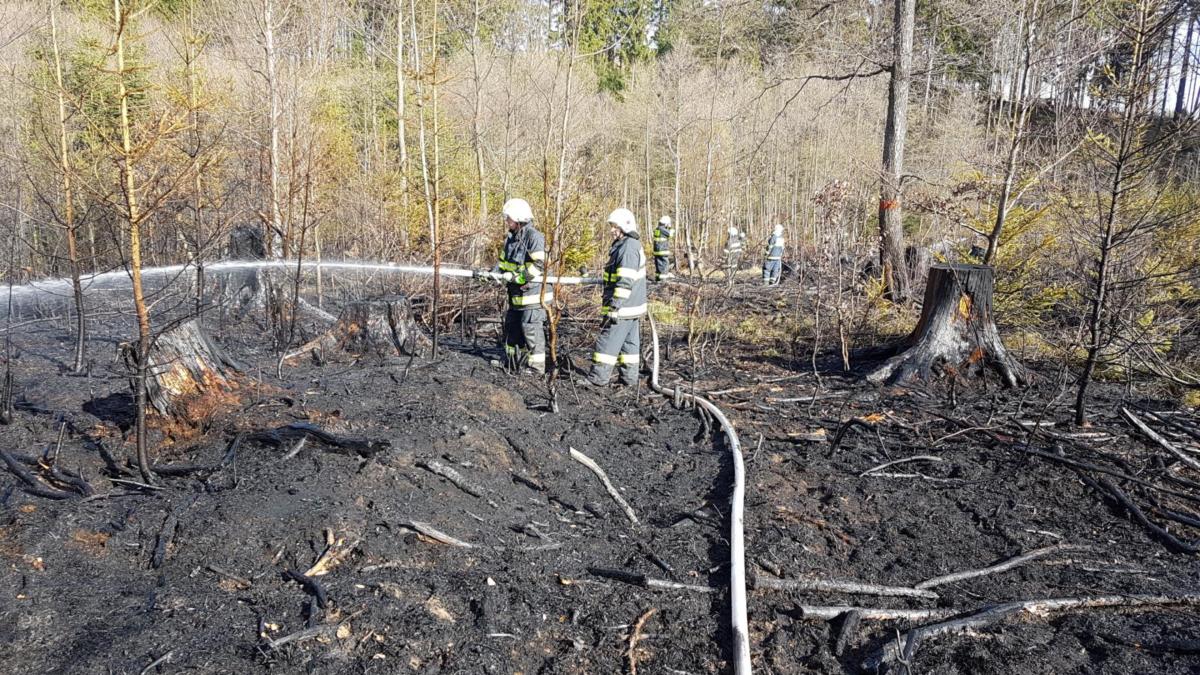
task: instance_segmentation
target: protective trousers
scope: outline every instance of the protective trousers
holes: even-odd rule
[[[781,274],[781,260],[767,260],[763,262],[762,277],[764,285],[774,285],[779,283]]]
[[[627,385],[636,382],[640,364],[640,321],[636,318],[629,319],[607,319],[598,338],[589,379],[594,384],[605,385],[609,382],[613,366],[620,365],[620,380]]]
[[[506,311],[503,327],[504,343],[508,367],[515,370],[525,361],[533,369],[541,373],[545,372],[546,363],[544,325],[546,313],[543,308],[518,310],[512,308]]]
[[[655,256],[654,260],[656,279],[659,280],[672,277],[670,270],[670,258],[666,256]]]

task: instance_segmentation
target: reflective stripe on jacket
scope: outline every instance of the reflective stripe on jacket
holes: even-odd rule
[[[653,254],[657,257],[669,257],[671,254],[671,243],[672,233],[669,227],[660,225],[654,230],[653,247]]]
[[[525,309],[539,306],[542,300],[542,279],[545,260],[545,243],[544,236],[530,224],[524,224],[514,232],[509,232],[500,253],[498,271],[512,273],[514,279],[507,284],[507,290],[510,306],[515,309]],[[546,289],[544,300],[548,302],[554,298],[550,289]]]
[[[766,257],[767,260],[781,260],[784,252],[785,240],[782,235],[772,235],[769,239],[767,244]]]
[[[615,240],[610,250],[610,255],[602,276],[604,283],[602,298],[601,314],[615,318],[636,318],[645,314],[647,306],[646,283],[646,256],[641,243],[636,235],[627,235]]]

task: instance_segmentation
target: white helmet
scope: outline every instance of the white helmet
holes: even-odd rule
[[[782,234],[784,230],[784,226],[781,224],[776,224],[774,227],[774,234],[778,236]]]
[[[733,226],[730,226],[728,230],[728,234],[731,236],[735,236],[739,233],[738,232],[737,228]]]
[[[502,213],[504,217],[518,223],[530,223],[533,219],[532,210],[528,202],[519,198],[509,199],[503,206]]]
[[[607,219],[607,223],[615,226],[626,234],[637,232],[637,226],[634,214],[629,210],[625,208],[618,208],[611,212]]]
[[[668,216],[665,215],[660,218],[659,223],[660,225],[669,226],[672,224],[672,219]]]

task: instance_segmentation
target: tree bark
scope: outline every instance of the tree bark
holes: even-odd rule
[[[242,368],[206,335],[197,319],[192,319],[165,332],[157,337],[146,359],[145,398],[159,414],[194,424],[209,419],[217,408],[236,404],[236,391],[239,387],[235,376]],[[136,355],[126,349],[125,361],[135,364]],[[131,382],[134,389],[138,387],[137,382]]]
[[[407,298],[400,296],[373,301],[355,302],[344,307],[337,321],[327,332],[285,356],[284,362],[293,362],[296,358],[319,350],[322,359],[336,353],[366,354],[371,353],[384,356],[415,356],[422,352],[427,341],[413,318],[411,304]]]
[[[908,277],[904,257],[904,238],[901,203],[904,150],[907,128],[908,95],[909,96],[916,0],[895,0],[894,27],[894,48],[890,82],[888,111],[885,128],[879,210],[880,246],[880,266],[883,278],[885,295],[894,301],[903,301],[909,296]]]
[[[902,351],[868,374],[867,380],[875,384],[901,384],[916,380],[929,380],[939,375],[949,377],[977,376],[986,369],[996,372],[1007,386],[1016,387],[1027,383],[1030,377],[1024,367],[1010,355],[1004,346],[994,323],[992,307],[994,276],[993,268],[985,266],[952,264],[931,267],[926,287],[922,314],[916,329],[896,348]]]

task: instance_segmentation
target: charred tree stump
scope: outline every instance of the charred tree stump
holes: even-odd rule
[[[223,307],[232,308],[235,314],[240,315],[248,310],[265,306],[267,302],[267,295],[271,285],[270,280],[262,267],[248,267],[243,270],[232,271],[221,277],[220,298]],[[230,234],[228,254],[231,259],[242,261],[262,261],[266,259],[266,250],[261,229],[250,226],[241,226],[234,229]]]
[[[316,351],[323,357],[340,352],[358,355],[375,354],[382,356],[414,356],[421,352],[427,341],[415,322],[411,305],[406,297],[399,296],[380,300],[353,302],[345,307],[332,327],[322,335],[283,357],[284,362],[293,362],[296,358]]]
[[[929,379],[937,375],[954,377],[978,375],[986,369],[996,372],[1007,386],[1015,387],[1028,383],[1028,371],[1005,349],[993,319],[992,305],[994,285],[994,268],[980,265],[944,264],[930,267],[920,321],[913,332],[896,347],[896,354],[868,375],[867,380],[876,384],[898,384],[917,379]]]
[[[163,416],[198,422],[208,419],[216,409],[237,402],[236,391],[240,386],[235,377],[242,369],[203,330],[198,321],[194,319],[178,325],[160,335],[153,342],[147,361],[147,399],[155,410]],[[125,344],[123,350],[124,359],[133,372],[137,373],[137,348],[131,344]],[[136,392],[136,382],[132,381],[131,385]]]

